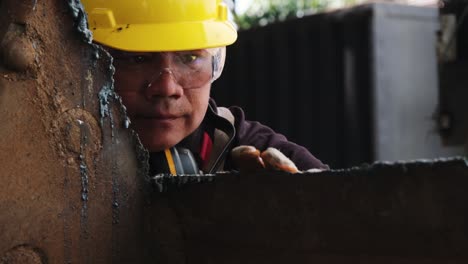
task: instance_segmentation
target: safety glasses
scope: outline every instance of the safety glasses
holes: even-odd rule
[[[225,47],[221,48],[204,49],[187,51],[163,52],[127,52],[116,50],[109,51],[114,59],[114,65],[118,70],[125,71],[129,74],[138,74],[142,72],[149,72],[148,85],[152,85],[158,81],[163,75],[168,74],[181,86],[185,89],[193,89],[202,87],[209,82],[211,82],[218,78],[221,73],[224,62]]]

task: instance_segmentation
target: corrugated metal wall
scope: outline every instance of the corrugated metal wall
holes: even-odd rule
[[[369,41],[371,10],[367,8],[361,9],[357,8],[350,12],[340,12],[315,15],[240,32],[238,41],[228,48],[226,65],[222,77],[213,84],[212,95],[220,105],[238,105],[244,108],[248,119],[257,120],[284,134],[291,140],[306,147],[321,160],[334,168],[354,165],[371,160],[370,106],[369,99],[370,76]],[[354,65],[345,65],[348,61]],[[349,56],[356,58],[350,61]]]

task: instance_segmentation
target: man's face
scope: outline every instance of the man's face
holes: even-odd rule
[[[114,63],[116,70],[114,77],[116,91],[122,98],[123,102],[127,109],[133,127],[138,134],[144,146],[150,151],[160,151],[174,146],[194,131],[201,123],[207,110],[211,83],[211,57],[202,51],[153,53],[133,53],[117,51],[110,51],[114,58]]]

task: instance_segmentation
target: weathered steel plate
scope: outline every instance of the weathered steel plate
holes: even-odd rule
[[[0,0],[0,39],[1,43],[0,78],[0,163],[1,173],[0,196],[0,263],[139,263],[143,256],[143,237],[142,222],[145,179],[144,152],[138,149],[139,144],[135,135],[127,128],[125,111],[112,90],[112,69],[109,56],[98,47],[90,44],[90,35],[86,28],[83,11],[79,1],[62,1],[56,0],[32,1]]]

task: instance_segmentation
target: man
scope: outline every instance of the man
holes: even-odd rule
[[[83,0],[88,16],[89,26],[93,33],[94,41],[105,46],[114,58],[115,74],[115,90],[121,97],[128,111],[132,126],[137,132],[143,144],[151,153],[152,174],[162,171],[160,159],[167,161],[169,171],[174,174],[182,172],[175,167],[187,167],[181,163],[194,163],[198,169],[209,173],[219,170],[242,169],[247,168],[246,164],[252,163],[250,169],[261,169],[267,167],[293,172],[315,168],[322,169],[328,168],[304,148],[288,141],[285,137],[256,122],[246,121],[242,110],[238,107],[218,108],[210,96],[211,83],[219,77],[224,65],[226,46],[232,44],[237,38],[237,31],[227,18],[228,11],[226,5],[220,0]],[[185,161],[179,162],[175,161],[178,156],[188,156]],[[236,145],[241,147],[231,151]],[[292,162],[282,155],[283,152]]]

